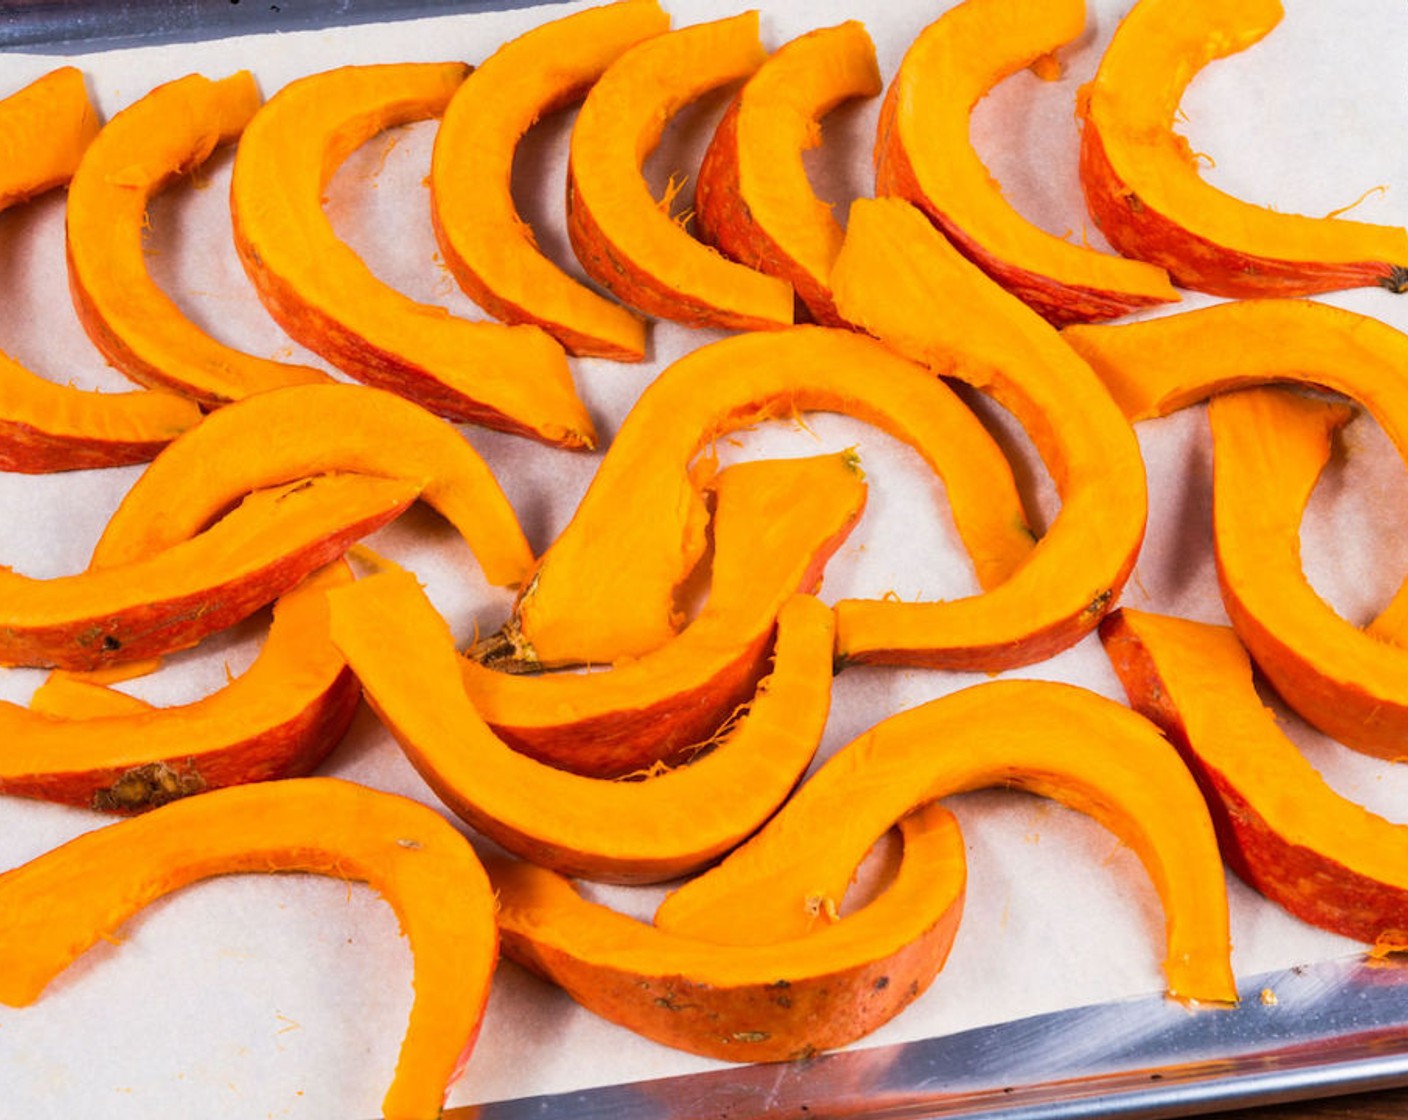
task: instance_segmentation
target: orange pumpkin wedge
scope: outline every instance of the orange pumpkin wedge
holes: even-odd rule
[[[166,450],[140,474],[110,518],[91,558],[91,568],[134,562],[191,537],[248,491],[325,473],[344,472],[408,481],[418,488],[418,498],[442,515],[466,539],[490,584],[517,585],[526,577],[534,558],[514,510],[486,462],[453,426],[394,394],[368,387],[337,384],[274,389],[220,409]]]
[[[449,102],[435,140],[430,181],[435,232],[445,261],[464,291],[491,314],[508,323],[534,323],[549,332],[569,353],[637,362],[645,357],[645,326],[639,317],[568,275],[539,250],[532,230],[518,214],[510,189],[514,151],[523,134],[541,118],[580,99],[624,49],[669,29],[669,17],[655,0],[621,0],[541,24],[499,48],[470,75]]]
[[[203,637],[240,621],[297,584],[306,575],[341,555],[354,541],[391,521],[416,499],[417,488],[410,483],[352,475],[328,475],[253,494],[204,533],[144,560],[52,579],[36,579],[5,569],[0,577],[0,664],[85,669],[150,657],[193,645]]]
[[[309,577],[278,601],[264,646],[249,669],[220,690],[192,703],[165,708],[62,674],[51,677],[40,696],[41,711],[0,703],[0,793],[55,801],[103,811],[129,813],[147,810],[178,798],[232,784],[298,776],[312,771],[342,738],[360,703],[360,686],[328,638],[327,591],[352,581],[346,565],[336,563]]]
[[[552,980],[590,1011],[663,1044],[729,1062],[801,1060],[861,1038],[891,1018],[925,991],[947,958],[961,916],[965,878],[964,847],[955,819],[938,805],[929,805],[899,822],[905,848],[895,878],[875,900],[831,926],[804,937],[755,946],[719,946],[658,929],[582,898],[562,876],[527,863],[490,859],[485,864],[498,895],[503,955]]]
[[[830,207],[813,192],[801,154],[821,144],[820,119],[845,100],[875,96],[883,89],[873,44],[862,23],[850,21],[836,26],[814,30],[779,48],[748,80],[720,122],[699,169],[695,200],[699,236],[735,261],[790,282],[816,323],[844,327],[829,294],[829,274],[844,234]]]
[[[1202,180],[1192,147],[1173,127],[1188,83],[1210,62],[1253,46],[1282,20],[1281,0],[1140,0],[1116,29],[1096,75],[1082,96],[1081,179],[1090,211],[1107,240],[1125,255],[1163,266],[1178,285],[1229,297],[1294,296],[1376,284],[1394,291],[1408,290],[1408,230],[1335,218],[1317,218],[1275,211],[1234,198]]]
[[[351,247],[337,237],[320,203],[323,192],[336,169],[360,144],[390,127],[438,116],[466,76],[468,67],[457,63],[408,63],[346,67],[298,78],[269,99],[247,126],[237,150],[231,187],[234,234],[242,262],[267,309],[290,336],[358,380],[399,393],[448,418],[487,425],[569,448],[593,447],[596,438],[591,421],[576,393],[563,350],[538,327],[475,322],[452,316],[444,307],[417,303],[377,280]]]
[[[1213,527],[1218,577],[1229,618],[1261,670],[1290,707],[1319,730],[1358,750],[1396,760],[1408,758],[1408,652],[1399,643],[1404,633],[1365,632],[1337,614],[1307,582],[1300,560],[1300,522],[1319,473],[1330,455],[1332,435],[1351,415],[1344,406],[1307,399],[1279,389],[1253,389],[1215,397],[1209,408],[1214,450]]]
[[[98,115],[89,97],[83,72],[72,66],[58,67],[0,101],[0,210],[25,201],[69,181],[99,128]]]
[[[572,132],[568,189],[568,231],[575,254],[589,275],[623,302],[647,314],[696,327],[721,327],[746,330],[775,328],[793,323],[793,293],[789,283],[730,261],[691,236],[668,210],[669,196],[657,203],[641,172],[644,161],[658,144],[665,125],[678,111],[707,92],[751,75],[764,59],[757,11],[670,31],[633,46],[612,63],[584,99]]]
[[[1101,638],[1133,707],[1162,728],[1198,778],[1210,806],[1226,859],[1241,878],[1294,915],[1317,926],[1393,951],[1408,948],[1408,827],[1385,820],[1338,794],[1303,756],[1258,696],[1248,655],[1232,629],[1121,608],[1102,623]]]
[[[836,604],[840,658],[995,671],[1040,660],[1071,645],[1092,630],[1117,599],[1141,546],[1148,506],[1143,461],[1134,432],[1098,379],[1047,322],[971,264],[910,204],[894,198],[857,201],[852,207],[847,237],[831,279],[838,308],[845,317],[940,375],[955,377],[996,398],[1025,427],[1052,476],[1062,503],[1059,513],[1026,562],[1007,581],[976,596],[937,603],[844,600]]]
[[[368,884],[392,905],[413,957],[415,994],[395,1071],[381,1107],[386,1120],[435,1120],[475,1041],[497,957],[494,897],[483,868],[465,838],[433,810],[414,801],[333,778],[306,778],[216,790],[86,834],[0,875],[0,1000],[13,1007],[32,1004],[53,977],[148,904],[189,884],[221,874],[301,872]]]
[[[330,595],[333,640],[362,682],[367,699],[425,780],[456,813],[510,852],[568,874],[616,882],[652,882],[676,877],[713,860],[753,832],[785,799],[810,762],[824,730],[830,700],[832,613],[814,597],[797,596],[781,611],[775,666],[731,735],[693,763],[635,781],[602,780],[565,772],[518,753],[494,736],[464,692],[456,649],[448,628],[409,572],[389,569]]]
[[[726,434],[765,420],[818,410],[842,413],[872,424],[914,447],[944,483],[958,530],[983,587],[1002,582],[1024,562],[1034,545],[1007,458],[975,414],[942,382],[878,342],[854,332],[801,325],[787,330],[738,335],[703,346],[670,365],[642,394],[617,433],[573,519],[541,557],[503,632],[484,648],[499,652],[506,643],[512,658],[529,665],[604,664],[646,653],[670,640],[683,621],[674,601],[675,592],[703,552],[708,513],[687,466],[695,455]]]
[[[923,30],[906,52],[883,102],[875,154],[877,194],[902,197],[920,208],[970,260],[1056,325],[1113,317],[1180,298],[1162,268],[1105,253],[1051,235],[1027,220],[1006,199],[970,142],[970,116],[976,104],[1004,79],[1047,58],[1083,34],[1086,0],[964,0]]]
[[[642,771],[704,745],[753,694],[763,673],[778,612],[791,594],[816,590],[825,563],[854,527],[865,506],[866,488],[852,452],[809,459],[747,461],[723,470],[710,484],[716,507],[712,524],[713,550],[708,597],[699,613],[679,636],[657,649],[605,672],[522,675],[496,672],[467,657],[461,663],[465,692],[494,732],[520,752],[564,769],[596,777],[615,777]]]
[[[329,380],[322,371],[256,357],[220,343],[191,321],[151,278],[146,268],[143,239],[149,201],[167,185],[203,164],[217,147],[234,141],[260,106],[260,95],[252,75],[243,71],[216,82],[195,73],[159,86],[110,119],[87,150],[70,185],[66,215],[66,239],[70,288],[78,315],[94,344],[117,369],[143,385],[171,390],[211,406],[280,385]]]
[[[194,403],[163,392],[94,393],[54,382],[31,371],[4,353],[0,353],[0,470],[35,473],[135,464],[149,460],[172,438],[198,423],[202,413]],[[0,210],[67,182],[98,130],[97,114],[89,100],[82,73],[64,66],[0,101]]]
[[[1150,723],[1123,706],[1081,688],[1052,682],[1009,680],[977,685],[887,718],[844,747],[807,780],[762,831],[717,866],[668,894],[656,912],[655,925],[674,933],[724,945],[758,945],[803,935],[835,913],[854,869],[870,846],[890,825],[920,805],[955,792],[993,786],[1022,789],[1050,797],[1087,814],[1120,836],[1142,860],[1163,902],[1167,921],[1166,976],[1169,994],[1181,999],[1233,1003],[1237,995],[1231,971],[1227,893],[1213,826],[1197,786],[1177,754]]]

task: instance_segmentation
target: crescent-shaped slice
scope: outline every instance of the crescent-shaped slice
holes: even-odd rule
[[[267,309],[290,336],[358,380],[399,393],[448,418],[487,425],[569,448],[594,447],[596,433],[576,392],[563,350],[539,327],[476,322],[452,316],[445,307],[414,302],[377,279],[351,247],[338,238],[320,204],[325,187],[345,158],[365,141],[390,127],[438,116],[466,76],[468,67],[457,63],[406,63],[344,67],[294,80],[269,99],[246,128],[236,153],[231,188],[234,235],[242,262]]]
[[[976,685],[887,718],[838,751],[809,778],[762,831],[718,865],[668,894],[654,918],[662,929],[722,945],[759,945],[803,935],[835,913],[856,866],[877,838],[914,808],[952,793],[992,786],[1022,789],[1053,798],[1087,814],[1120,836],[1142,860],[1163,902],[1167,921],[1166,978],[1170,995],[1186,1000],[1235,1002],[1225,878],[1214,829],[1196,782],[1177,754],[1150,723],[1123,706],[1087,690],[1054,682],[1006,680]]]
[[[645,41],[627,51],[610,66],[584,99],[571,138],[568,195],[568,229],[574,252],[590,276],[624,302],[647,314],[696,327],[720,327],[745,330],[777,328],[794,322],[794,300],[790,283],[732,262],[691,236],[668,210],[669,197],[657,203],[641,173],[644,161],[657,145],[666,125],[678,111],[711,90],[753,74],[766,55],[759,41],[759,17],[756,11],[672,31]]]
[[[328,475],[253,493],[232,512],[199,535],[144,560],[52,579],[31,578],[7,569],[0,570],[0,664],[86,670],[151,657],[196,644],[202,637],[240,621],[299,583],[305,576],[340,556],[354,541],[390,522],[417,498],[415,484],[355,475]]]
[[[669,17],[655,0],[622,0],[543,23],[500,47],[469,76],[447,105],[434,145],[430,181],[435,232],[446,263],[465,292],[494,316],[508,323],[537,323],[573,354],[639,362],[645,355],[645,326],[639,317],[569,276],[539,250],[531,228],[520,218],[510,190],[514,152],[523,134],[541,118],[579,99],[626,48],[669,29]]]
[[[883,102],[875,152],[877,194],[903,197],[920,208],[970,260],[1056,325],[1114,317],[1179,298],[1163,270],[1153,265],[1100,252],[1048,233],[1024,218],[1007,200],[972,145],[969,126],[973,108],[996,84],[1052,54],[1082,35],[1086,0],[964,0],[922,31],[906,52]]]
[[[974,412],[938,378],[880,343],[853,331],[800,325],[786,330],[741,334],[700,347],[673,363],[644,391],[618,431],[571,522],[542,555],[505,629],[486,646],[530,665],[604,664],[646,653],[670,640],[684,620],[675,605],[675,592],[703,553],[708,513],[688,466],[695,455],[728,433],[771,418],[789,418],[808,411],[835,411],[865,421],[912,446],[943,482],[957,528],[982,586],[1000,584],[1024,563],[1034,544],[1007,457]]]
[[[253,76],[242,71],[216,82],[195,73],[157,87],[109,120],[89,147],[70,184],[66,214],[66,238],[70,289],[78,315],[94,344],[117,369],[143,385],[173,390],[210,406],[282,385],[329,380],[322,371],[254,356],[219,343],[190,319],[148,274],[143,243],[149,201],[167,185],[203,164],[218,146],[235,141],[261,104]]]
[[[910,203],[893,198],[856,201],[852,207],[846,240],[831,279],[838,308],[845,317],[938,374],[955,377],[996,398],[1022,424],[1046,464],[1061,500],[1061,509],[1025,564],[1007,581],[976,596],[936,603],[844,600],[838,603],[838,656],[853,660],[995,670],[1035,661],[1062,650],[1092,631],[1118,598],[1142,543],[1147,507],[1144,465],[1134,431],[1098,378],[1041,317],[970,264]]]
[[[498,954],[493,890],[471,846],[441,815],[414,801],[333,778],[303,778],[214,791],[87,833],[0,876],[0,1000],[13,1007],[32,1004],[53,977],[148,904],[193,882],[228,873],[302,872],[369,884],[392,906],[413,956],[415,994],[394,1074],[382,1105],[386,1120],[432,1120],[440,1114],[446,1092],[464,1067],[478,1030]],[[121,1013],[114,1010],[113,1029],[124,1029]]]
[[[653,882],[677,877],[714,860],[756,830],[787,797],[811,761],[825,726],[830,697],[833,620],[828,607],[808,595],[791,599],[781,612],[775,666],[732,733],[697,761],[635,782],[591,778],[556,769],[516,752],[494,736],[463,691],[458,658],[449,629],[408,571],[385,571],[330,595],[333,640],[362,682],[367,699],[425,780],[455,812],[510,852],[567,874],[617,882]]]
[[[953,816],[933,803],[900,821],[904,849],[894,878],[877,898],[834,924],[806,936],[755,946],[720,946],[664,931],[583,899],[562,876],[530,864],[493,858],[485,863],[498,897],[503,954],[563,987],[581,1006],[658,1042],[723,1061],[798,1061],[861,1038],[887,1021],[924,992],[947,959],[962,913],[965,878],[964,842]]]
[[[520,752],[561,768],[596,777],[620,777],[673,761],[707,743],[753,694],[764,671],[778,612],[792,594],[816,590],[825,564],[863,514],[867,490],[852,452],[814,458],[749,461],[726,468],[709,484],[714,498],[713,549],[708,596],[696,617],[678,636],[657,649],[600,673],[503,674],[466,657],[461,663],[465,692],[493,731]]]
[[[1102,623],[1101,638],[1134,708],[1161,727],[1199,779],[1213,814],[1225,858],[1242,879],[1298,917],[1317,926],[1391,950],[1408,948],[1408,827],[1388,821],[1335,792],[1280,728],[1274,714],[1258,697],[1247,652],[1230,628],[1121,608]]]
[[[1229,297],[1294,296],[1376,284],[1394,291],[1408,290],[1408,230],[1335,218],[1313,218],[1257,206],[1226,194],[1201,179],[1197,159],[1186,139],[1173,129],[1187,84],[1209,63],[1252,46],[1274,28],[1284,15],[1280,0],[1139,0],[1117,29],[1082,100],[1081,178],[1089,209],[1107,240],[1123,254],[1163,266],[1178,285]]]
[[[151,392],[95,393],[52,381],[27,369],[6,354],[0,352],[0,470],[35,473],[135,464],[149,460],[171,440],[200,421],[199,406],[171,394]],[[98,121],[80,70],[64,66],[0,101],[0,210],[67,182],[98,131]]]
[[[360,687],[329,639],[326,594],[351,580],[350,570],[340,562],[313,574],[279,600],[264,645],[248,670],[211,695],[181,706],[156,707],[66,674],[52,675],[38,694],[43,711],[0,703],[0,794],[39,798],[102,811],[130,813],[154,808],[177,798],[233,784],[298,776],[312,771],[341,740],[360,703]]]
[[[789,281],[816,323],[846,327],[837,314],[829,293],[829,274],[845,233],[830,209],[814,192],[801,156],[822,142],[820,119],[845,100],[876,96],[883,88],[873,44],[862,23],[852,21],[814,30],[781,47],[748,80],[720,122],[699,169],[695,198],[699,236],[737,262]]]

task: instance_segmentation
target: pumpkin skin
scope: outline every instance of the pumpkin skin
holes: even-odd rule
[[[939,805],[928,805],[900,821],[904,847],[897,875],[879,897],[830,926],[800,937],[754,946],[717,945],[655,928],[583,899],[563,877],[525,862],[485,861],[499,900],[503,954],[559,985],[588,1010],[666,1045],[726,1061],[793,1061],[854,1041],[886,1022],[925,991],[946,960],[961,917],[966,874],[963,844],[955,819]]]
[[[148,461],[166,444],[201,420],[198,405],[166,392],[95,393],[52,381],[31,371],[4,353],[0,353],[0,470],[35,474],[126,465]],[[0,101],[0,211],[68,182],[100,127],[81,71],[63,66]]]
[[[298,78],[270,98],[246,127],[236,154],[230,189],[234,235],[242,263],[267,310],[290,336],[357,380],[406,396],[439,415],[461,422],[479,423],[567,448],[594,447],[595,430],[575,390],[563,349],[540,328],[471,321],[454,317],[443,307],[414,302],[376,279],[353,250],[336,236],[320,202],[325,186],[344,159],[363,142],[391,126],[437,117],[468,73],[460,63],[409,63],[346,67]]]
[[[65,227],[70,289],[76,311],[90,338],[112,365],[141,385],[172,390],[211,407],[277,386],[330,380],[323,371],[253,356],[218,342],[192,322],[148,275],[142,239],[149,203],[165,186],[199,168],[218,147],[235,141],[261,104],[253,76],[243,71],[216,82],[195,73],[159,86],[108,120],[87,150],[70,184]]]
[[[934,373],[957,378],[998,399],[1025,428],[1052,475],[1062,502],[1060,511],[1028,559],[1007,581],[976,596],[936,603],[845,600],[838,602],[838,656],[845,660],[995,671],[1038,661],[1069,646],[1091,632],[1117,600],[1142,543],[1148,502],[1143,462],[1134,432],[1100,381],[1048,323],[969,262],[910,203],[892,198],[855,201],[846,238],[831,281],[841,314]]]
[[[311,575],[277,602],[265,644],[249,669],[217,692],[188,704],[163,709],[68,674],[50,675],[28,708],[0,703],[0,792],[126,814],[152,809],[179,797],[235,784],[299,776],[312,771],[342,739],[360,703],[360,686],[328,638],[326,593],[352,580],[350,569],[340,562]]]
[[[1148,263],[1113,256],[1059,238],[1030,223],[1009,204],[971,145],[969,130],[972,109],[999,81],[1047,59],[1084,32],[1086,0],[964,0],[923,30],[906,52],[883,102],[875,153],[877,195],[902,197],[920,208],[963,254],[1055,325],[1111,318],[1180,298],[1162,269]]]
[[[1083,689],[1054,682],[1003,680],[973,686],[882,720],[828,759],[757,835],[714,868],[673,890],[658,907],[654,921],[661,929],[722,945],[758,945],[801,936],[836,912],[855,868],[872,843],[894,822],[918,806],[951,793],[992,786],[1013,787],[1051,797],[1089,815],[1119,835],[1140,857],[1163,901],[1167,920],[1167,951],[1164,964],[1169,994],[1185,1001],[1236,1002],[1231,966],[1228,904],[1222,863],[1211,821],[1197,785],[1174,750],[1150,723],[1121,705]]]
[[[460,661],[464,690],[495,734],[521,752],[554,766],[593,777],[619,777],[646,771],[659,764],[683,761],[706,745],[753,696],[766,665],[778,613],[793,593],[817,591],[825,564],[862,516],[867,490],[852,452],[806,459],[749,461],[728,467],[711,480],[713,552],[707,600],[690,624],[667,644],[605,672],[529,674],[498,673],[467,657]]]
[[[829,275],[844,234],[829,205],[817,197],[810,184],[801,154],[821,143],[820,119],[845,100],[876,96],[882,87],[874,46],[861,22],[852,21],[814,30],[781,47],[749,78],[722,118],[699,169],[695,193],[696,219],[700,237],[737,262],[788,281],[817,324],[845,327],[829,293]]]
[[[473,1048],[498,954],[494,897],[482,866],[467,841],[435,811],[412,800],[333,778],[300,778],[217,790],[90,832],[0,875],[0,1001],[19,1008],[35,1002],[51,979],[112,930],[153,901],[201,879],[231,873],[302,872],[367,883],[392,906],[413,955],[415,995],[395,1070],[381,1107],[387,1120],[434,1120]]]
[[[675,30],[637,44],[619,57],[590,90],[581,107],[572,133],[567,204],[568,233],[577,259],[592,278],[625,303],[650,316],[669,319],[693,327],[719,327],[741,330],[773,329],[793,323],[793,293],[789,283],[728,260],[688,234],[652,196],[640,168],[658,143],[665,124],[682,108],[710,90],[752,74],[763,61],[758,12],[747,13]]]
[[[1279,0],[1140,0],[1119,26],[1079,107],[1083,122],[1079,171],[1089,210],[1107,240],[1122,254],[1165,267],[1177,285],[1232,298],[1299,296],[1362,286],[1381,286],[1400,293],[1408,287],[1408,230],[1335,218],[1316,218],[1274,211],[1236,199],[1203,181],[1188,141],[1172,130],[1184,89],[1206,64],[1254,45],[1278,24],[1284,14]]]
[[[775,667],[732,734],[695,762],[637,781],[601,780],[568,773],[519,754],[492,735],[463,691],[457,655],[447,625],[425,598],[411,572],[387,570],[330,596],[333,640],[361,680],[369,703],[438,797],[478,830],[512,853],[566,874],[611,882],[642,883],[672,879],[713,861],[755,830],[783,802],[808,765],[821,739],[829,707],[833,621],[830,610],[809,595],[791,599],[781,612]]]
[[[1243,880],[1302,920],[1339,934],[1374,944],[1378,952],[1408,948],[1408,828],[1389,822],[1336,793],[1300,753],[1257,694],[1248,653],[1230,628],[1121,608],[1102,623],[1101,639],[1133,707],[1160,726],[1196,775],[1211,809],[1226,860]]]
[[[633,44],[669,30],[669,17],[654,0],[624,0],[543,23],[499,48],[468,77],[448,103],[436,136],[430,178],[433,222],[443,258],[463,290],[488,312],[506,323],[533,323],[550,333],[570,354],[639,362],[646,354],[645,326],[641,318],[568,275],[538,249],[532,230],[518,215],[510,190],[514,151],[520,138],[538,120],[580,99],[612,61]]]

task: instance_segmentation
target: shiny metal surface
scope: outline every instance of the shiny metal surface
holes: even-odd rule
[[[1238,1007],[1190,1009],[1157,996],[1073,1009],[912,1043],[825,1055],[802,1064],[759,1066],[448,1110],[444,1120],[647,1120],[744,1120],[852,1117],[874,1120],[980,1117],[1007,1120],[1081,1120],[1191,1116],[1222,1109],[1408,1085],[1408,961],[1353,958],[1252,977],[1244,982]]]

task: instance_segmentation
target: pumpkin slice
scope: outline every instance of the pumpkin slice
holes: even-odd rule
[[[13,1007],[33,1004],[49,981],[87,950],[151,902],[196,881],[230,873],[302,872],[369,884],[392,906],[413,955],[415,995],[393,1078],[382,1105],[386,1120],[431,1120],[439,1115],[445,1094],[464,1066],[478,1030],[497,956],[493,894],[481,864],[466,839],[433,810],[414,801],[333,778],[306,778],[213,791],[83,835],[0,876],[0,1000]]]
[[[792,599],[781,611],[775,668],[732,733],[696,762],[637,781],[600,780],[558,770],[516,752],[492,735],[464,692],[457,654],[450,632],[408,571],[384,571],[330,596],[333,638],[362,682],[369,702],[438,797],[477,829],[513,853],[564,873],[617,882],[650,882],[672,878],[712,861],[754,831],[785,799],[811,761],[824,729],[830,699],[832,613],[808,595]]]
[[[0,210],[25,201],[69,181],[85,151],[100,129],[98,115],[89,97],[83,72],[72,66],[60,66],[0,101]]]
[[[248,491],[325,473],[346,472],[410,481],[418,487],[418,498],[442,515],[466,539],[490,584],[507,586],[521,583],[535,560],[514,510],[487,463],[454,427],[388,391],[341,384],[275,389],[218,410],[144,469],[111,516],[93,553],[90,567],[106,567],[140,560],[191,537]]]
[[[793,593],[817,589],[825,563],[852,530],[865,505],[866,489],[853,452],[808,459],[748,461],[725,469],[709,484],[715,499],[711,577],[708,599],[688,628],[658,649],[604,672],[515,675],[496,672],[466,657],[461,664],[465,692],[493,731],[516,749],[551,765],[596,777],[622,776],[673,759],[708,740],[753,693],[763,672],[778,611]]]
[[[389,522],[415,500],[417,488],[411,483],[352,475],[329,475],[255,493],[204,533],[142,561],[50,579],[34,579],[6,569],[0,573],[0,664],[85,669],[154,656],[193,645],[205,636],[240,621],[297,584],[306,575],[341,555],[352,542]]]
[[[883,88],[873,44],[862,23],[851,21],[832,27],[814,30],[779,48],[749,79],[720,122],[699,169],[695,200],[700,237],[736,261],[789,282],[817,323],[844,327],[829,294],[829,275],[844,234],[830,207],[813,192],[801,154],[821,144],[820,119],[847,99],[876,96]]]
[[[1228,297],[1293,296],[1376,284],[1397,292],[1408,289],[1408,230],[1335,218],[1315,218],[1275,211],[1234,198],[1203,181],[1192,146],[1173,129],[1182,97],[1190,81],[1210,62],[1246,49],[1267,35],[1283,18],[1281,0],[1140,0],[1118,27],[1080,104],[1083,121],[1080,172],[1089,210],[1108,241],[1123,254],[1163,266],[1178,285]]]
[[[980,595],[939,603],[844,600],[837,604],[839,657],[854,660],[996,671],[1048,657],[1088,634],[1117,600],[1142,543],[1147,506],[1143,460],[1131,426],[1089,368],[1039,316],[973,266],[910,203],[893,199],[859,200],[852,207],[847,237],[831,281],[841,314],[938,374],[955,377],[994,397],[1023,424],[1055,481],[1062,506],[1046,535],[1012,578]]]
[[[673,31],[637,44],[612,63],[586,96],[573,129],[570,150],[567,218],[570,241],[580,262],[590,276],[624,302],[649,315],[674,320],[693,327],[721,327],[747,330],[773,328],[793,323],[793,293],[789,283],[728,260],[688,234],[683,223],[669,213],[670,195],[657,204],[641,172],[644,161],[657,145],[666,124],[677,112],[709,91],[753,74],[764,59],[757,12],[750,12]]]
[[[251,667],[221,690],[192,703],[167,708],[150,706],[135,698],[63,674],[51,677],[40,696],[40,711],[0,703],[0,793],[40,798],[105,811],[128,813],[150,809],[180,797],[231,784],[297,776],[313,770],[342,738],[360,703],[360,686],[328,638],[327,591],[352,581],[345,564],[335,564],[309,577],[277,602],[265,644]]]
[[[70,185],[65,224],[70,287],[78,315],[94,344],[117,369],[143,385],[172,390],[212,406],[276,386],[329,379],[319,370],[257,357],[218,342],[188,318],[151,278],[146,267],[143,239],[149,201],[167,185],[203,164],[218,146],[234,141],[260,106],[260,95],[252,75],[243,71],[216,82],[195,73],[160,86],[112,117],[89,147]]]
[[[1373,944],[1383,951],[1408,949],[1408,827],[1385,820],[1335,792],[1280,729],[1275,716],[1258,697],[1248,654],[1232,629],[1121,608],[1102,623],[1101,638],[1134,708],[1161,727],[1197,776],[1212,811],[1225,857],[1240,877],[1303,921]]]
[[[695,454],[726,434],[764,420],[815,410],[839,412],[867,421],[914,447],[944,482],[957,527],[983,587],[1000,583],[1022,564],[1034,542],[1005,454],[973,412],[942,382],[878,342],[849,331],[802,325],[788,330],[737,335],[699,348],[670,365],[642,394],[617,433],[573,519],[541,558],[504,631],[482,648],[529,665],[602,664],[643,654],[669,641],[683,621],[674,601],[675,591],[703,552],[707,510],[687,467]]]
[[[28,708],[30,712],[63,720],[85,720],[109,716],[143,714],[156,710],[157,706],[134,696],[116,690],[102,680],[102,671],[90,674],[75,672],[56,671],[47,675],[30,697]]]
[[[613,60],[632,45],[669,29],[669,17],[655,0],[622,0],[541,24],[499,48],[468,77],[447,106],[435,141],[430,180],[435,231],[445,261],[464,291],[491,314],[508,323],[537,323],[573,354],[639,362],[645,356],[645,327],[636,315],[569,276],[539,250],[531,228],[520,218],[510,190],[514,151],[523,134],[541,118],[580,99]]]
[[[854,1041],[888,1021],[926,989],[947,958],[961,916],[965,878],[964,846],[955,819],[938,805],[929,805],[900,822],[905,847],[895,878],[875,900],[831,926],[805,937],[748,947],[714,945],[654,928],[582,898],[562,876],[530,864],[493,858],[485,863],[498,896],[503,954],[560,985],[587,1009],[663,1044],[726,1061],[791,1061]]]
[[[125,465],[148,461],[177,434],[199,423],[201,412],[194,403],[163,392],[94,393],[51,381],[0,352],[0,470],[35,473]],[[63,66],[0,102],[0,210],[67,182],[99,128],[81,71]]]
[[[1123,706],[1076,686],[1040,681],[1003,680],[974,686],[887,718],[833,755],[797,792],[761,832],[716,867],[676,889],[661,903],[654,920],[662,929],[722,945],[759,945],[803,935],[835,913],[854,870],[870,846],[891,824],[918,806],[951,793],[993,786],[1022,789],[1062,801],[1116,832],[1140,857],[1162,899],[1167,916],[1166,978],[1170,994],[1180,999],[1235,1002],[1224,875],[1213,827],[1198,787],[1176,753],[1150,723]]]
[[[906,52],[883,102],[875,152],[877,194],[899,196],[918,206],[970,260],[1056,325],[1121,316],[1138,309],[1179,299],[1165,272],[1156,266],[1103,253],[1052,235],[1029,222],[1008,202],[970,142],[970,119],[974,106],[1001,81],[1052,56],[1084,32],[1086,0],[965,0],[923,30]]]
[[[362,143],[390,127],[438,116],[466,75],[467,67],[457,63],[408,63],[347,67],[310,75],[290,83],[269,99],[245,129],[236,155],[231,186],[234,235],[243,264],[267,309],[291,337],[358,380],[399,393],[448,418],[483,424],[570,448],[592,447],[596,439],[591,420],[577,397],[564,353],[551,337],[536,327],[475,322],[454,317],[444,307],[416,303],[377,280],[353,250],[337,237],[321,205],[322,194],[338,166]]]
[[[1255,389],[1215,397],[1209,409],[1214,445],[1213,526],[1219,584],[1229,618],[1264,674],[1291,708],[1324,733],[1357,750],[1395,760],[1408,758],[1408,652],[1398,643],[1406,634],[1367,633],[1340,616],[1307,582],[1300,560],[1300,525],[1306,504],[1330,452],[1333,434],[1350,416],[1348,409],[1273,389]]]

